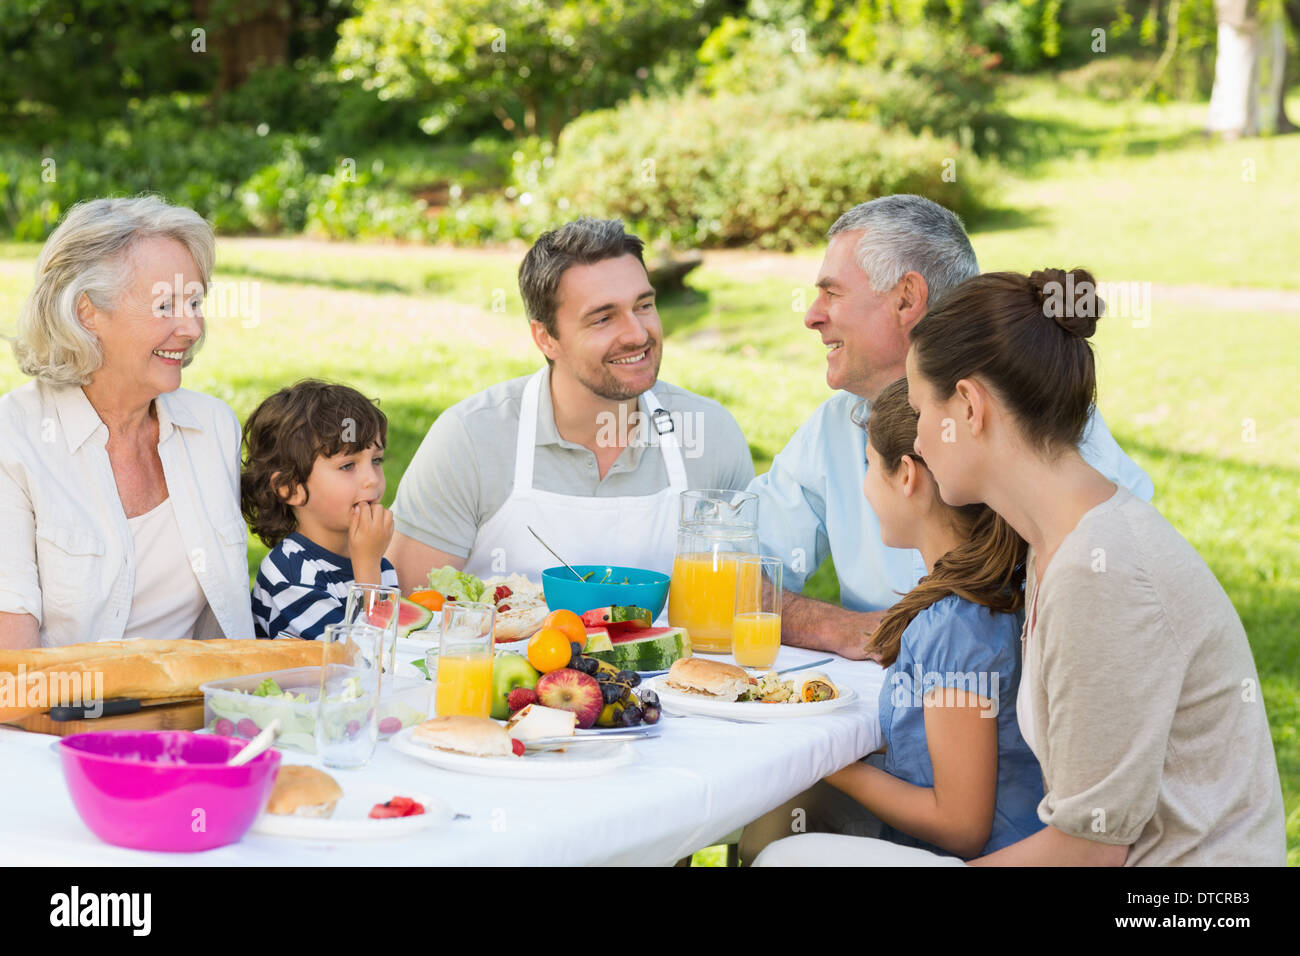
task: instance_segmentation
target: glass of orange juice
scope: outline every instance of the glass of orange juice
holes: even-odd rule
[[[756,555],[738,555],[735,561],[736,581],[733,624],[732,653],[737,664],[745,667],[770,668],[775,662],[781,643],[781,580],[783,565],[780,558]]]
[[[441,614],[441,628],[435,692],[435,713],[439,716],[455,715],[489,717],[491,708],[494,650],[493,631],[496,608],[494,604],[467,602],[445,602]]]

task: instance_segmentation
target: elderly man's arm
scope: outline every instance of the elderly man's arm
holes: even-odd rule
[[[18,614],[14,613],[0,612],[0,648],[6,649],[39,648],[39,626],[34,615],[24,613]]]
[[[832,652],[850,659],[863,659],[867,657],[866,648],[867,641],[879,624],[884,612],[855,612],[830,603],[786,590],[783,595],[782,620],[782,642],[787,645],[815,650]]]

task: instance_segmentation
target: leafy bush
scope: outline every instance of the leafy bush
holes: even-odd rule
[[[841,119],[796,119],[772,111],[767,100],[756,95],[706,96],[691,94],[671,100],[634,100],[619,109],[589,114],[571,124],[562,135],[554,171],[547,184],[547,201],[572,215],[617,216],[636,224],[643,232],[684,244],[706,246],[749,244],[781,250],[820,240],[836,218],[854,204],[889,193],[912,192],[925,195],[963,215],[978,209],[988,180],[975,157],[964,158],[955,181],[945,182],[945,168],[953,168],[960,151],[956,142],[928,134],[900,134],[866,122]],[[647,129],[666,133],[647,141]]]
[[[700,87],[708,92],[764,95],[770,110],[795,120],[811,117],[867,120],[883,127],[932,132],[982,145],[986,128],[999,122],[994,83],[998,57],[967,42],[956,42],[924,24],[902,27],[887,23],[875,26],[868,42],[850,33],[845,39],[846,51],[822,56],[790,28],[728,17],[702,45]]]

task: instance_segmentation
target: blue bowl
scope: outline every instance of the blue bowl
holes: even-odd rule
[[[587,581],[577,580],[568,568],[563,566],[542,570],[542,582],[546,604],[551,610],[566,609],[580,615],[590,610],[611,605],[636,606],[650,610],[653,618],[657,618],[666,604],[670,577],[664,573],[643,569],[617,566],[595,565],[573,565],[580,575],[594,572]]]

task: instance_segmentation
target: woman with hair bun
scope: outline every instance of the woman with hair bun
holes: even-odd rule
[[[1014,865],[1284,865],[1284,818],[1280,782],[1255,666],[1244,629],[1225,592],[1199,555],[1153,507],[1105,478],[1082,459],[1076,447],[1095,399],[1095,362],[1088,341],[1104,309],[1089,272],[1052,269],[1031,274],[993,273],[966,281],[913,328],[906,366],[910,402],[919,413],[916,443],[948,505],[987,504],[1027,541],[1024,647],[1017,711],[1020,729],[1042,768],[1046,792],[1037,810],[1044,829],[973,862]]]

